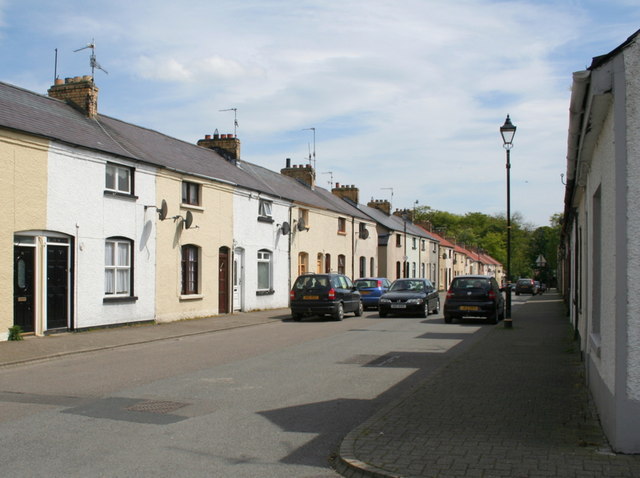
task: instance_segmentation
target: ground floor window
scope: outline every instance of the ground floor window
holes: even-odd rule
[[[199,288],[199,248],[194,245],[182,245],[181,270],[182,281],[181,294],[186,295],[198,294]]]
[[[272,273],[271,275],[272,265],[272,253],[268,250],[259,250],[257,257],[258,278],[257,289],[260,290],[271,290],[272,286],[271,281]]]
[[[132,241],[124,238],[111,238],[106,240],[105,245],[105,295],[112,296],[130,296],[132,292],[132,256]]]

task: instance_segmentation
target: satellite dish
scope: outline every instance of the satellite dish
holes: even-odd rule
[[[297,223],[297,230],[300,231],[304,231],[306,227],[306,226],[305,222],[303,218],[300,218]]]
[[[163,198],[160,209],[158,210],[159,218],[161,221],[165,219],[167,217],[168,209],[167,202]]]
[[[185,218],[184,225],[185,229],[189,229],[191,226],[193,222],[193,216],[191,212],[192,211],[187,211],[186,216],[186,220]]]
[[[369,233],[368,229],[364,228],[360,233],[360,238],[364,240],[365,240],[369,237]]]
[[[291,229],[290,225],[289,223],[285,221],[282,225],[281,227],[281,231],[283,235],[287,235],[290,233]]]

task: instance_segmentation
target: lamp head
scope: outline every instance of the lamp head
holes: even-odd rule
[[[500,127],[500,131],[503,141],[505,149],[510,149],[512,146],[513,139],[515,135],[516,131],[516,127],[512,123],[508,114],[505,121],[505,123]]]

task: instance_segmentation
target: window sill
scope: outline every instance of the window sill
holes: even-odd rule
[[[132,303],[137,301],[139,297],[135,296],[112,296],[114,297],[108,296],[110,297],[104,297],[103,299],[103,303]]]
[[[347,235],[346,231],[337,231],[337,234],[340,235],[346,236]]]
[[[187,294],[185,295],[180,295],[179,298],[180,301],[202,300],[205,297],[201,294]]]
[[[104,191],[104,196],[107,197],[111,197],[124,199],[137,200],[138,198],[139,197],[133,194],[115,191],[107,190]]]
[[[199,205],[185,203],[181,203],[180,206],[181,209],[187,209],[199,211],[204,211],[204,207],[203,207]]]
[[[258,216],[257,218],[258,222],[271,223],[275,222],[273,221],[275,220],[271,217],[265,216]]]
[[[260,290],[256,291],[256,296],[260,296],[273,295],[275,294],[275,291],[272,289],[268,290]]]

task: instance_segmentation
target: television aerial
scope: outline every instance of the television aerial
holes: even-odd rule
[[[91,76],[94,77],[94,72],[96,68],[101,70],[107,74],[109,73],[103,68],[101,66],[97,61],[95,53],[95,42],[93,38],[92,41],[85,46],[78,49],[74,50],[74,52],[78,52],[90,48],[92,52],[90,56]]]

